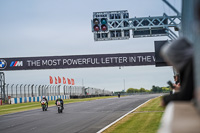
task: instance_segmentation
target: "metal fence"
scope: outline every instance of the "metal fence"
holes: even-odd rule
[[[74,96],[97,95],[112,95],[112,92],[105,90],[100,89],[92,87],[88,87],[86,88],[83,86],[76,86],[58,85],[44,85],[26,84],[6,84],[5,87],[5,94],[6,100],[9,96],[11,98],[28,97],[45,96],[49,96],[66,95]]]

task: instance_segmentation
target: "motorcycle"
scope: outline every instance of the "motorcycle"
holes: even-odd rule
[[[60,101],[57,101],[58,113],[62,113],[63,109],[62,105]]]
[[[41,102],[42,109],[43,111],[47,111],[47,105],[46,100],[43,99]]]
[[[118,98],[120,98],[120,94],[118,94]]]

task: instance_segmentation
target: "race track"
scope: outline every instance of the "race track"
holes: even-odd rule
[[[129,96],[118,98],[117,97],[113,98],[105,99],[90,101],[75,103],[65,104],[65,108],[62,114],[58,114],[56,106],[48,108],[48,111],[44,112],[40,109],[38,109],[22,112],[4,115],[0,116],[0,132],[3,133],[95,133],[106,126],[125,114],[138,106],[148,100],[155,97],[160,96],[160,94],[150,94],[146,95],[137,95]]]

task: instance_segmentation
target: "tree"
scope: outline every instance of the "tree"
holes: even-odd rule
[[[147,91],[143,88],[139,88],[141,89],[138,91],[142,92],[146,92]]]
[[[134,89],[134,93],[136,93],[140,91],[138,89]]]
[[[151,91],[153,92],[157,92],[157,87],[153,85]]]
[[[162,88],[157,86],[157,92],[162,92]]]
[[[138,89],[130,88],[125,92],[130,93],[136,93],[140,91]]]
[[[167,87],[162,87],[162,92],[169,92],[171,90]]]
[[[147,90],[146,88],[145,92],[151,92],[151,90]]]
[[[129,93],[133,93],[134,91],[134,89],[133,88],[129,88],[129,90],[128,88],[126,92]]]

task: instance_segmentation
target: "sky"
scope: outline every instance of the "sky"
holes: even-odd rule
[[[75,0],[71,1],[67,0],[36,0],[32,1],[22,0],[0,0],[0,50],[1,48],[0,58],[23,57],[52,56],[82,55],[97,54],[133,53],[154,52],[154,41],[165,40],[170,39],[167,37],[163,37],[131,38],[128,40],[102,41],[95,42],[91,27],[91,23],[93,12],[109,11],[124,10],[128,10],[130,18],[137,17],[162,16],[164,12],[168,15],[176,15],[163,1],[159,0],[110,0],[83,0]],[[156,67],[151,65],[149,66],[138,66],[118,67],[86,68],[39,70],[37,70],[4,71],[7,84],[36,84],[49,85],[49,76],[56,76],[74,78],[76,86],[94,87],[111,91],[120,91],[124,89],[133,88],[139,89],[142,87],[146,89],[151,89],[152,85],[159,86],[167,86],[167,81],[169,80],[173,81],[173,72],[172,67]],[[181,12],[181,0],[168,0],[177,10]]]

